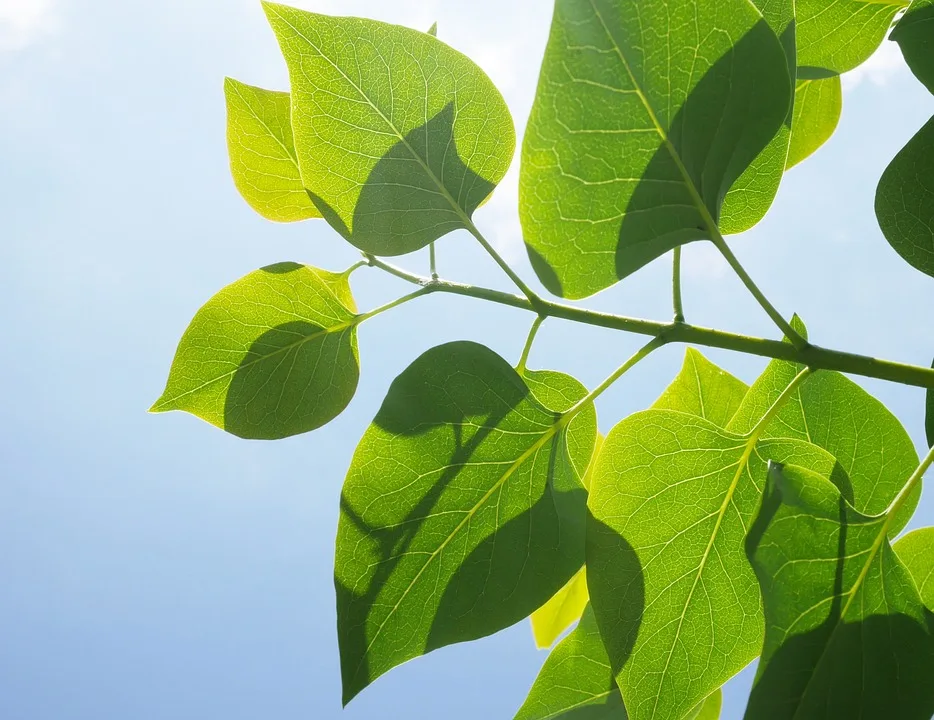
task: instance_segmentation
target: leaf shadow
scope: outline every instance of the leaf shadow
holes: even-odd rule
[[[452,101],[425,123],[407,133],[403,140],[399,140],[376,162],[361,189],[353,213],[350,228],[336,210],[312,190],[307,191],[312,201],[327,222],[355,247],[378,256],[396,256],[416,251],[452,231],[465,228],[464,215],[469,217],[492,192],[495,186],[466,165],[460,155],[454,136],[456,105]],[[464,212],[459,213],[452,202]]]

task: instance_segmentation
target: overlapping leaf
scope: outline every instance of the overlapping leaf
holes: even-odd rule
[[[800,467],[788,466],[770,471],[770,488],[750,536],[750,555],[762,588],[766,620],[766,636],[758,673],[746,713],[748,720],[808,720],[812,718],[890,718],[928,720],[934,712],[934,643],[929,616],[911,578],[887,542],[888,528],[885,516],[868,517],[854,510],[834,486],[818,475]]]
[[[684,412],[704,419],[720,427],[725,428],[741,404],[748,389],[747,385],[709,361],[700,352],[693,348],[687,348],[683,365],[679,374],[653,405],[654,409]]]
[[[828,140],[836,129],[841,114],[842,104],[842,92],[840,75],[833,75],[827,78],[797,80],[794,105],[794,115],[787,164],[787,168],[791,168],[811,155]]]
[[[844,73],[855,68],[869,58],[882,42],[897,12],[908,4],[908,0],[796,0],[796,24],[799,77],[805,79]]]
[[[894,551],[911,576],[922,600],[929,610],[934,610],[934,528],[929,527],[913,531],[898,539],[893,546]]]
[[[325,16],[271,3],[263,3],[288,65],[292,93],[292,124],[302,181],[323,217],[357,247],[378,255],[398,255],[416,250],[451,231],[468,226],[471,213],[489,195],[508,169],[515,145],[514,127],[505,102],[488,77],[472,61],[427,33],[365,19]]]
[[[197,313],[180,341],[163,396],[151,407],[153,412],[184,410],[242,438],[275,439],[310,431],[330,421],[346,407],[355,392],[360,371],[356,337],[357,316],[346,273],[338,274],[293,263],[282,263],[257,270],[220,291]]]
[[[897,41],[908,64],[916,77],[934,94],[934,0],[914,0],[891,33],[891,39]]]
[[[291,127],[289,94],[261,89],[228,78],[225,82],[225,92],[227,107],[227,139],[231,170],[237,189],[250,206],[265,218],[280,222],[293,222],[321,216],[303,187],[296,156]]]
[[[565,584],[583,564],[586,494],[580,478],[593,452],[597,421],[592,406],[580,411],[565,429],[559,415],[587,393],[583,387],[565,375],[537,373],[535,394],[512,367],[487,348],[471,343],[450,343],[425,352],[394,381],[379,412],[357,448],[343,489],[335,565],[338,600],[338,629],[345,702],[389,668],[440,646],[489,635],[529,615]],[[540,401],[545,383],[552,388],[546,406]]]
[[[653,409],[630,416],[613,428],[600,454],[588,503],[591,514],[587,539],[588,586],[599,627],[630,717],[637,719],[680,719],[758,654],[762,636],[762,619],[756,578],[744,552],[744,540],[757,510],[769,460],[795,461],[831,477],[837,464],[830,455],[810,443],[787,439],[762,440],[730,433],[705,420],[680,412]]]
[[[774,138],[788,114],[791,98],[788,60],[776,35],[747,0],[705,0],[634,4],[620,0],[558,0],[535,100],[523,146],[520,179],[520,216],[532,263],[541,281],[555,294],[579,299],[603,289],[674,247],[715,233],[724,195]]]
[[[841,373],[820,370],[797,389],[766,428],[763,436],[794,438],[813,443],[825,449],[838,460],[848,477],[850,485],[843,490],[848,500],[861,512],[876,514],[886,509],[918,464],[919,458],[910,437],[900,422],[883,404]],[[802,368],[794,364],[777,360],[771,362],[750,389],[727,429],[743,434],[750,431]],[[920,493],[916,493],[900,514],[892,529],[893,535],[906,525],[915,507]],[[794,318],[791,325],[806,338],[806,329],[798,318]]]

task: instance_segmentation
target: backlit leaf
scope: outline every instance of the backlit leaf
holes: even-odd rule
[[[441,646],[486,636],[525,618],[557,592],[583,565],[586,494],[580,478],[593,454],[597,418],[592,405],[577,413],[564,430],[559,414],[587,394],[582,385],[558,373],[536,373],[539,384],[534,394],[516,371],[490,349],[462,341],[431,349],[418,358],[394,381],[377,416],[357,447],[342,493],[335,571],[338,600],[338,630],[345,703],[389,668]],[[541,404],[543,381],[557,387],[550,397],[559,410]]]
[[[275,439],[310,431],[330,421],[346,407],[354,395],[360,371],[356,336],[357,316],[346,273],[338,274],[293,263],[282,263],[257,270],[220,291],[199,310],[180,341],[164,393],[150,411],[184,410],[242,438]]]
[[[744,551],[744,540],[757,510],[766,478],[767,460],[793,460],[831,476],[837,463],[818,447],[796,440],[776,439],[759,441],[722,430],[708,421],[684,413],[652,409],[627,417],[610,432],[599,457],[588,502],[591,515],[587,536],[588,586],[601,634],[630,718],[680,720],[756,656],[761,648],[762,620],[757,582]]]
[[[531,615],[531,623],[537,648],[543,649],[551,647],[565,630],[580,619],[582,613],[589,601],[586,579],[586,568],[581,568],[562,589]]]
[[[897,41],[908,64],[916,77],[934,94],[934,0],[914,0],[906,12],[896,25],[891,34],[891,39]]]
[[[934,610],[934,528],[929,527],[913,531],[898,539],[894,544],[893,548],[896,554],[911,576],[923,602],[929,610]]]
[[[719,427],[726,427],[741,403],[748,389],[746,384],[707,360],[700,352],[693,348],[688,348],[681,372],[653,405],[653,409],[672,410],[688,413],[707,420]]]
[[[292,123],[302,180],[325,219],[359,249],[378,255],[398,255],[411,252],[454,230],[469,226],[471,214],[503,177],[514,153],[515,135],[508,107],[488,77],[469,59],[427,33],[365,19],[326,16],[271,3],[263,4],[288,65],[292,96]]]
[[[298,221],[321,216],[304,189],[300,175],[294,146],[290,121],[290,99],[288,93],[270,91],[244,84],[229,78],[224,82],[227,107],[227,138],[231,170],[237,189],[250,206],[265,218],[280,222]]]
[[[842,108],[842,92],[840,76],[834,75],[828,78],[798,80],[796,85],[794,115],[787,165],[788,169],[802,161],[812,154],[831,137],[837,126]]]
[[[866,61],[879,46],[885,37],[897,12],[908,4],[908,0],[796,0],[798,66],[803,69],[799,73],[799,78],[817,77],[843,73],[849,71]]]
[[[700,707],[696,709],[696,714],[689,714],[685,720],[719,720],[722,706],[722,692],[719,688],[707,698]]]
[[[826,450],[838,460],[848,477],[850,486],[844,489],[845,496],[857,509],[867,514],[877,514],[885,510],[917,466],[919,459],[911,438],[898,419],[879,401],[854,382],[836,371],[818,371],[799,386],[764,431],[763,436],[793,438],[813,443]],[[796,364],[776,360],[771,362],[750,389],[727,429],[743,434],[750,431],[802,368]],[[906,505],[892,528],[893,536],[906,525],[917,503],[920,492]],[[791,325],[806,338],[806,328],[796,316]]]
[[[927,613],[911,578],[888,543],[885,516],[868,517],[854,510],[833,485],[814,473],[795,466],[771,469],[769,490],[750,534],[749,550],[762,590],[766,621],[765,642],[746,716],[749,720],[803,720],[833,718],[890,718],[928,720],[934,711],[934,643]]]
[[[934,118],[932,118],[909,142],[896,156],[884,172],[877,189],[875,208],[879,223],[885,237],[898,254],[915,268],[934,277]]]
[[[787,116],[792,95],[786,55],[774,32],[748,0],[701,0],[635,4],[621,0],[557,0],[535,101],[524,140],[520,178],[520,217],[532,264],[540,280],[554,294],[581,299],[611,285],[676,246],[712,236],[726,192],[772,140]]]

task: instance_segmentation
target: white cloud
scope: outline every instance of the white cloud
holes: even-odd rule
[[[851,91],[867,80],[877,86],[884,86],[896,75],[905,70],[906,66],[901,53],[896,43],[886,40],[868,60],[858,67],[842,76],[842,83],[844,91]]]
[[[23,49],[40,37],[54,31],[59,23],[52,0],[0,0],[0,51],[14,51]]]

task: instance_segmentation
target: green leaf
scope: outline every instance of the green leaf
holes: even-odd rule
[[[796,0],[798,66],[809,69],[808,77],[830,74],[840,74],[853,69],[868,59],[879,46],[885,37],[897,12],[908,4],[907,0],[832,0]]]
[[[588,605],[584,611],[578,626],[554,648],[546,660],[525,702],[516,715],[514,720],[626,720],[627,716],[597,625],[593,611]]]
[[[876,215],[884,235],[895,251],[912,266],[930,276],[934,276],[934,118],[932,118],[895,157],[883,174],[878,185],[875,202]]]
[[[564,587],[531,615],[531,623],[536,646],[542,650],[551,647],[564,631],[580,619],[582,613],[589,601],[586,578],[586,569],[582,567]]]
[[[836,458],[848,476],[850,485],[844,489],[845,497],[861,512],[876,514],[884,511],[918,465],[919,458],[909,435],[897,418],[880,402],[855,383],[838,372],[821,370],[815,373],[800,385],[766,428],[762,437],[782,437],[803,440],[818,445]],[[778,360],[771,362],[750,389],[727,429],[740,434],[750,431],[802,368],[798,365]],[[894,535],[904,527],[916,507],[921,487],[904,509],[892,529]],[[796,316],[791,326],[806,338],[806,328]]]
[[[293,222],[321,216],[303,187],[296,157],[290,121],[290,99],[288,93],[269,91],[227,78],[224,83],[227,108],[227,139],[231,171],[238,191],[253,209],[267,219],[279,222]]]
[[[927,388],[926,393],[925,423],[926,439],[929,447],[934,446],[934,388]],[[934,369],[934,362],[932,362],[932,369]]]
[[[760,441],[728,432],[703,419],[679,412],[652,409],[627,417],[610,432],[600,453],[588,502],[591,514],[587,536],[588,587],[601,633],[629,714],[633,719],[681,719],[756,656],[761,646],[762,619],[756,578],[744,552],[744,539],[758,508],[769,459],[793,460],[831,476],[837,463],[818,447],[797,440],[775,439]]]
[[[471,227],[470,216],[504,176],[514,152],[515,132],[505,101],[486,75],[472,61],[427,33],[365,19],[325,16],[267,2],[263,4],[288,65],[292,94],[292,122],[301,176],[317,208],[329,223],[358,248],[377,255],[398,255],[414,251],[454,230]]]
[[[593,453],[597,419],[592,404],[580,410],[565,429],[561,414],[586,395],[586,389],[571,378],[555,373],[535,373],[535,394],[517,372],[489,348],[462,341],[433,348],[416,360],[394,381],[379,412],[357,447],[343,490],[334,570],[338,599],[338,630],[345,704],[378,676],[400,663],[441,646],[486,636],[525,618],[558,591],[583,565],[586,493],[580,479]],[[546,383],[551,408],[541,403]]]
[[[840,75],[834,75],[828,78],[798,80],[796,85],[794,115],[787,167],[791,168],[811,155],[831,137],[837,126],[842,108],[842,93]]]
[[[898,539],[893,546],[894,551],[911,576],[922,600],[929,610],[934,610],[934,528],[929,527],[915,530]]]
[[[428,34],[434,37],[437,37],[438,27],[438,26],[437,22],[434,22],[428,31]]]
[[[686,720],[718,720],[721,714],[722,702],[722,692],[719,688],[707,698],[700,707],[696,709],[696,714],[691,714],[687,716]]]
[[[746,231],[763,219],[775,198],[785,170],[791,136],[793,111],[793,97],[784,121],[768,145],[733,184],[723,201],[720,213],[720,229],[723,234],[734,234]],[[793,82],[796,75],[795,9],[794,0],[752,0],[781,42],[786,59],[789,76]]]
[[[791,97],[787,60],[781,44],[755,7],[746,0],[704,0],[640,4],[638,13],[624,0],[557,0],[536,97],[523,144],[520,174],[520,217],[532,264],[540,280],[553,293],[571,298],[582,298],[610,286],[674,247],[715,234],[722,200],[727,191],[772,140],[788,114]]]
[[[934,0],[914,0],[906,12],[896,25],[891,34],[891,39],[898,42],[907,63],[915,75],[930,91],[934,94]]]
[[[653,405],[653,409],[672,410],[683,412],[705,419],[718,426],[725,428],[741,404],[748,389],[747,385],[709,361],[699,351],[688,347],[681,372]]]
[[[180,341],[164,393],[150,411],[184,410],[242,438],[277,439],[313,430],[329,422],[346,407],[354,395],[360,371],[356,337],[357,317],[347,273],[337,274],[293,263],[282,263],[259,269],[221,290],[199,310]]]
[[[928,616],[913,582],[887,541],[888,527],[885,516],[868,517],[854,510],[831,483],[807,469],[788,465],[770,470],[770,487],[749,538],[749,551],[762,591],[766,621],[765,641],[756,679],[745,716],[751,720],[808,720],[812,718],[930,718],[934,712],[934,644]]]

